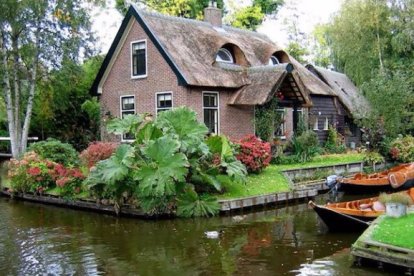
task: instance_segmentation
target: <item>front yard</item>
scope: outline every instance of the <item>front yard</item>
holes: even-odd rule
[[[259,174],[249,174],[246,185],[226,182],[223,185],[226,191],[225,193],[218,196],[219,199],[226,199],[246,197],[260,195],[289,191],[290,187],[288,181],[282,173],[284,170],[332,165],[357,162],[362,162],[364,154],[359,153],[350,153],[346,154],[335,154],[319,156],[315,157],[312,161],[298,164],[282,165],[270,165]]]

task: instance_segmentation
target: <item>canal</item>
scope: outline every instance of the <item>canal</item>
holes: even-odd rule
[[[193,275],[385,275],[376,270],[354,267],[347,248],[356,240],[358,234],[338,234],[328,233],[313,211],[303,204],[274,208],[231,217],[219,217],[208,219],[184,219],[149,221],[116,217],[93,213],[12,200],[0,196],[0,275]],[[205,231],[222,231],[217,239],[208,239],[205,235]]]

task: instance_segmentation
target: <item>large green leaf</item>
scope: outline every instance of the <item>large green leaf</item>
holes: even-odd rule
[[[102,177],[103,182],[113,184],[118,181],[122,180],[128,175],[131,164],[132,165],[134,153],[133,152],[133,148],[129,145],[124,144],[119,146],[114,154],[110,158],[99,163],[98,167],[101,171]]]
[[[233,151],[227,138],[227,137],[221,135],[219,136],[212,136],[207,139],[206,142],[212,154],[219,154],[221,158],[225,160],[229,158],[233,157]]]
[[[246,181],[247,171],[245,166],[239,160],[235,160],[231,162],[222,162],[222,166],[226,168],[226,172],[229,177],[234,181],[240,183],[245,183]]]
[[[188,168],[189,164],[185,155],[178,152],[179,143],[170,136],[164,136],[154,141],[150,141],[142,150],[142,154],[147,158],[148,162],[136,171],[135,176],[140,182],[137,193],[142,196],[155,196],[159,197],[169,195],[174,195],[176,192],[176,183],[185,182],[185,178],[188,172]]]
[[[169,134],[176,135],[180,143],[180,151],[192,153],[198,151],[205,152],[207,149],[203,140],[208,131],[207,127],[203,124],[197,121],[196,113],[188,108],[186,107],[180,107],[169,111],[163,112],[157,117],[156,124],[159,127],[163,130],[164,134]]]
[[[162,136],[163,134],[161,130],[155,126],[153,122],[148,122],[150,123],[145,124],[145,126],[141,128],[138,132],[136,136],[136,143],[141,144],[149,142],[150,140],[154,140]]]
[[[139,127],[142,123],[143,121],[143,117],[139,115],[134,115],[130,114],[132,115],[126,115],[123,119],[119,118],[115,118],[108,122],[107,127],[108,132],[113,133],[119,135],[129,133],[136,133]]]
[[[203,216],[204,217],[213,216],[218,214],[220,206],[215,198],[204,195],[200,196],[195,192],[193,188],[188,188],[185,193],[180,196],[177,201],[177,215],[183,217],[199,217]]]

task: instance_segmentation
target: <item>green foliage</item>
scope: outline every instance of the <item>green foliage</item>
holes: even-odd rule
[[[219,212],[219,205],[216,198],[211,197],[207,195],[199,195],[191,188],[187,188],[187,192],[182,195],[182,196],[178,198],[177,203],[177,215],[183,217],[194,217],[192,216],[201,217],[199,216],[205,217],[217,215]]]
[[[342,153],[346,151],[346,147],[344,143],[344,139],[341,134],[337,132],[337,131],[334,127],[330,126],[328,130],[328,136],[324,146],[325,150],[329,153]]]
[[[183,153],[178,152],[179,148],[179,143],[170,136],[164,136],[154,141],[150,141],[142,150],[142,155],[147,159],[145,163],[141,165],[135,173],[135,177],[140,183],[138,189],[138,193],[143,196],[150,197],[172,196],[177,194],[176,184],[179,183],[185,182],[188,171],[189,164],[186,157]]]
[[[127,115],[123,118],[115,118],[108,122],[107,124],[107,128],[108,132],[113,133],[119,135],[129,133],[133,133],[133,134],[137,133],[139,128],[143,122],[144,120],[144,115],[138,116],[130,114],[128,115]]]
[[[364,156],[363,161],[368,164],[374,165],[375,164],[380,163],[385,161],[385,159],[381,154],[376,151],[367,151]]]
[[[414,160],[414,137],[410,135],[404,137],[400,137],[392,141],[390,145],[391,148],[390,151],[392,158],[398,161],[407,163],[409,162],[413,162]]]
[[[256,136],[265,141],[269,142],[273,139],[275,130],[281,124],[282,116],[277,112],[278,102],[276,97],[269,101],[269,102],[261,106],[256,106],[255,111],[255,122]]]
[[[265,15],[262,11],[260,7],[261,6],[248,6],[237,10],[233,15],[233,17],[230,21],[232,26],[238,28],[250,30],[255,31],[258,26],[263,22]]]
[[[113,132],[121,135],[127,132],[133,134],[136,138],[132,145],[121,145],[109,159],[99,162],[91,172],[86,182],[89,188],[99,197],[104,197],[114,200],[118,206],[125,200],[136,203],[148,214],[156,215],[173,213],[177,209],[179,199],[185,199],[178,214],[182,214],[186,216],[211,215],[216,213],[212,200],[207,200],[202,196],[198,198],[197,192],[202,191],[216,192],[221,190],[221,183],[218,178],[224,175],[231,181],[244,182],[246,175],[246,168],[234,157],[234,149],[226,137],[222,136],[211,137],[206,141],[207,128],[196,120],[196,113],[185,107],[181,107],[160,113],[154,121],[144,121],[144,116],[127,116],[123,119],[115,119],[108,123],[108,128]],[[196,193],[196,198],[191,202],[187,199],[195,197],[185,193]],[[188,190],[189,185],[194,188]]]
[[[385,193],[381,193],[379,197],[378,196],[378,201],[379,201],[384,204],[389,203],[400,203],[404,205],[412,205],[413,203],[413,199],[405,192],[399,192],[397,193],[393,193],[389,194]]]
[[[182,107],[171,110],[167,112],[163,112],[157,116],[156,126],[162,129],[164,135],[171,135],[175,137],[179,143],[179,147],[181,152],[187,153],[192,153],[200,151],[205,153],[207,149],[204,142],[205,135],[209,132],[208,131],[207,127],[203,124],[197,121],[196,113],[188,108],[186,107]]]
[[[78,64],[72,60],[66,59],[62,62],[62,68],[50,71],[49,78],[38,81],[38,93],[36,94],[31,127],[33,131],[33,135],[45,139],[49,137],[53,137],[59,140],[70,143],[78,150],[86,148],[90,142],[99,140],[99,129],[100,113],[98,101],[90,95],[89,90],[103,60],[103,56],[96,56],[87,60],[81,65]]]
[[[203,11],[209,4],[209,0],[172,0],[168,1],[162,0],[144,0],[135,2],[139,2],[154,10],[164,14],[188,18],[199,19],[203,19]],[[123,14],[127,13],[127,9],[125,6],[125,0],[116,0],[116,8]],[[220,8],[223,8],[223,0],[218,0],[216,5]]]
[[[305,162],[309,161],[316,155],[320,152],[320,148],[317,134],[313,131],[310,131],[310,130],[303,133],[299,136],[295,136],[292,140],[293,147],[294,153],[297,157],[300,162]]]
[[[67,166],[78,164],[79,160],[77,151],[73,147],[71,144],[63,143],[55,139],[50,138],[45,141],[37,142],[30,145],[27,151],[33,151],[37,153],[37,154],[44,159],[52,160],[51,161],[63,164]]]
[[[305,64],[308,62],[305,58],[308,54],[309,56],[309,52],[306,47],[303,46],[299,43],[295,41],[291,41],[288,45],[286,49],[287,52],[298,61],[303,64]]]
[[[284,4],[284,0],[253,0],[253,6],[258,6],[264,14],[269,15],[274,13]]]
[[[414,92],[413,94],[414,75],[408,72],[403,72],[397,71],[393,72],[380,72],[369,81],[365,82],[361,87],[366,97],[372,105],[371,114],[362,121],[362,125],[374,130],[378,121],[381,120],[380,124],[384,135],[393,138],[397,137],[397,135],[412,132],[414,129],[414,113],[412,107],[414,103]]]

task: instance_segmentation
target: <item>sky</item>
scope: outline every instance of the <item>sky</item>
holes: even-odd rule
[[[265,34],[284,48],[288,43],[288,37],[285,20],[292,18],[294,15],[298,15],[298,28],[306,34],[310,34],[317,23],[327,23],[334,13],[338,11],[343,0],[285,0],[285,5],[279,11],[274,19],[267,19],[257,31]],[[104,8],[99,8],[95,9],[92,15],[93,20],[93,30],[96,34],[98,38],[100,49],[103,54],[107,53],[111,44],[122,21],[122,17],[118,11],[114,8],[114,0],[109,0],[108,5]],[[249,0],[226,0],[232,2],[237,5],[245,5],[249,3]]]

